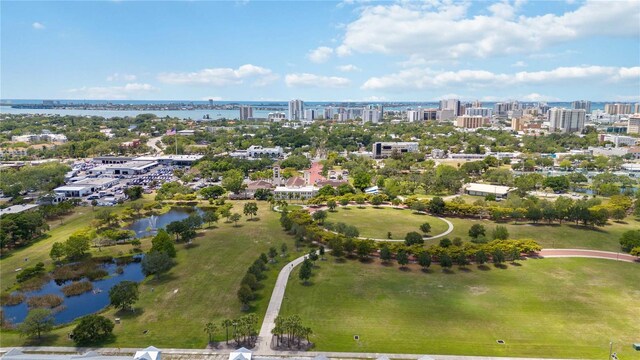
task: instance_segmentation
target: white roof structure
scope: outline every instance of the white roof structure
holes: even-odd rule
[[[139,360],[137,359],[144,360],[161,360],[161,351],[153,346],[150,346],[142,350],[136,352],[134,356],[134,359]]]
[[[251,351],[243,347],[240,348],[235,351],[230,353],[229,358],[229,360],[251,360],[252,355]]]
[[[80,355],[74,354],[54,354],[32,353],[23,353],[20,349],[13,348],[4,354],[0,359],[7,360],[131,360],[131,356],[112,356],[102,355],[94,351],[90,351]]]
[[[38,204],[25,204],[21,205],[16,205],[8,207],[4,209],[0,209],[0,215],[9,214],[15,214],[19,213],[35,208],[39,206]]]
[[[470,183],[465,186],[465,190],[469,192],[485,193],[499,195],[506,195],[512,188],[505,186],[486,184],[474,183]]]

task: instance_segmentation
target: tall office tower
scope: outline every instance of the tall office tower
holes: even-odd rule
[[[453,110],[454,114],[454,116],[458,116],[460,115],[465,111],[460,108],[462,108],[461,103],[459,99],[449,99],[445,100],[441,100],[440,103],[440,110]]]
[[[407,121],[410,122],[415,122],[423,120],[423,119],[420,118],[421,111],[419,110],[407,110]]]
[[[499,102],[494,104],[493,113],[494,115],[499,116],[507,116],[508,111],[511,110],[511,105],[512,104],[508,103]]]
[[[482,106],[482,102],[478,101],[480,100],[475,100],[472,104],[472,106],[470,107],[477,108],[481,108]]]
[[[247,120],[251,118],[253,118],[253,108],[250,106],[246,106],[242,105],[244,106],[240,106],[240,120]]]
[[[289,120],[299,120],[303,119],[304,113],[304,103],[302,100],[297,99],[289,101],[288,112],[289,110]]]
[[[590,101],[582,100],[572,101],[572,109],[584,109],[588,115],[589,114],[591,113],[591,103]]]
[[[558,131],[565,133],[570,132],[581,132],[584,127],[586,113],[584,109],[575,109],[555,108],[549,109],[549,119],[550,123],[549,130],[553,132]]]
[[[304,111],[304,120],[310,122],[315,120],[317,116],[316,117],[317,111],[314,109],[308,109]]]
[[[334,111],[335,110],[333,107],[329,106],[330,107],[325,107],[323,112],[323,116],[325,120],[329,120],[333,119]]]
[[[362,122],[363,124],[367,122],[375,123],[379,123],[382,120],[383,116],[383,107],[380,105],[377,106],[369,105],[362,110]]]

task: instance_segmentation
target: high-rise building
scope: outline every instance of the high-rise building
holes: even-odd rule
[[[362,123],[370,122],[375,124],[381,122],[383,117],[383,107],[380,105],[376,106],[372,105],[368,105],[363,109],[362,114]]]
[[[591,102],[586,100],[578,100],[572,102],[572,109],[584,109],[588,115],[589,114],[591,113]]]
[[[437,108],[428,108],[424,109],[420,109],[420,116],[421,120],[428,121],[433,120],[437,120],[437,116],[438,110]]]
[[[478,101],[480,100],[474,100],[476,101],[472,102],[472,106],[470,107],[477,108],[481,108],[482,106],[482,102]]]
[[[302,119],[304,115],[304,103],[302,100],[297,99],[289,101],[288,109],[289,113],[289,120],[302,120]]]
[[[271,122],[278,122],[285,121],[286,119],[286,114],[283,112],[272,112],[274,113],[269,113],[267,119]]]
[[[317,111],[314,109],[308,109],[304,110],[304,120],[310,122],[311,122],[315,120],[317,116],[316,115]]]
[[[549,119],[550,123],[549,130],[553,132],[558,131],[565,133],[570,132],[581,132],[584,127],[586,111],[583,109],[577,109],[553,108],[549,110]]]
[[[498,116],[503,117],[507,116],[508,110],[509,112],[512,108],[512,107],[511,103],[509,103],[499,102],[494,104],[493,113],[494,115]]]
[[[640,113],[632,115],[631,115],[628,120],[627,129],[627,133],[630,134],[640,134]]]
[[[489,119],[485,117],[481,116],[471,116],[465,115],[457,117],[455,124],[456,127],[466,128],[469,129],[482,127],[489,123]]]
[[[407,113],[407,121],[410,122],[414,122],[421,121],[420,114],[421,112],[418,110],[408,110]]]
[[[443,110],[453,110],[454,112],[454,116],[458,116],[462,114],[462,112],[463,114],[462,105],[459,99],[449,99],[445,100],[441,100],[440,103],[440,109]]]
[[[612,115],[616,115],[631,114],[632,112],[632,106],[631,104],[623,103],[617,103],[613,104],[605,104],[605,108],[604,109],[605,113]]]
[[[493,110],[489,108],[479,107],[473,107],[465,109],[465,114],[463,115],[476,116],[491,117],[493,113]]]
[[[244,106],[240,106],[240,120],[247,120],[251,118],[253,118],[253,108],[250,106],[246,106],[242,105]]]
[[[640,103],[636,103],[634,106],[633,113],[634,114],[640,114]]]
[[[415,142],[377,142],[373,144],[372,149],[373,157],[377,159],[378,158],[387,158],[391,156],[394,152],[400,154],[411,152],[415,152],[419,151],[419,143]]]
[[[325,120],[329,120],[333,119],[334,111],[335,109],[332,107],[325,107],[323,111],[323,116]]]

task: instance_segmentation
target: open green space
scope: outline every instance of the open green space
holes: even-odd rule
[[[271,246],[279,248],[284,241],[291,252],[287,258],[277,257],[277,263],[269,266],[268,277],[262,282],[264,287],[258,291],[257,298],[250,309],[262,320],[279,270],[289,259],[299,255],[293,252],[295,248],[293,239],[281,230],[278,213],[270,211],[268,203],[259,202],[258,220],[250,221],[243,216],[237,227],[222,220],[211,229],[204,229],[194,241],[194,246],[186,249],[184,245],[177,245],[177,265],[159,279],[148,278],[140,284],[140,300],[135,304],[136,312],[117,312],[110,307],[102,313],[109,318],[121,317],[122,322],[114,327],[115,341],[102,345],[113,347],[138,347],[142,344],[151,344],[163,348],[205,348],[208,338],[203,330],[205,322],[212,321],[218,325],[225,318],[233,319],[243,315],[236,292],[247,269],[262,252],[266,253]],[[42,345],[72,346],[73,342],[67,339],[67,333],[74,329],[72,325],[58,328],[44,341]],[[1,347],[25,344],[26,340],[13,331],[3,331],[0,335]],[[49,254],[49,239],[32,246],[29,250]],[[243,202],[234,202],[233,212],[242,213]],[[223,330],[215,334],[216,341],[224,340]]]
[[[638,358],[631,345],[640,340],[640,308],[637,301],[640,297],[640,265],[607,260],[574,258],[530,260],[522,261],[520,266],[509,265],[504,270],[490,266],[481,271],[474,265],[465,270],[454,267],[451,273],[443,273],[437,264],[426,274],[414,265],[407,271],[400,271],[397,265],[383,266],[377,263],[365,264],[355,261],[336,263],[331,257],[325,262],[320,261],[309,286],[302,285],[296,272],[292,273],[280,315],[298,314],[313,331],[317,350],[425,354],[447,354],[528,357],[608,358],[610,340],[620,359]],[[505,340],[505,345],[498,344],[497,340]]]
[[[634,217],[628,217],[622,222],[610,221],[605,227],[587,227],[570,222],[547,224],[543,222],[536,224],[521,222],[503,222],[499,223],[489,220],[480,220],[476,218],[446,218],[454,224],[454,231],[447,236],[450,238],[459,237],[465,240],[469,240],[468,231],[473,224],[481,224],[485,227],[487,236],[491,239],[491,234],[497,225],[505,226],[509,232],[510,238],[515,239],[531,238],[538,242],[543,248],[569,248],[603,250],[616,252],[620,250],[619,240],[624,231],[639,229],[640,223]]]
[[[359,231],[361,237],[387,239],[387,232],[391,232],[393,239],[403,239],[408,232],[415,231],[421,233],[419,226],[427,221],[431,226],[431,231],[427,236],[432,236],[440,234],[448,229],[448,225],[443,221],[435,217],[428,215],[415,213],[410,210],[406,210],[383,207],[376,208],[371,206],[361,207],[350,206],[348,207],[338,207],[335,212],[329,212],[326,221],[335,223],[342,222],[346,224],[355,226]]]

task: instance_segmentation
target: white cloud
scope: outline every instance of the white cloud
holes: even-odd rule
[[[228,68],[208,68],[196,72],[180,73],[162,73],[158,75],[158,80],[164,83],[173,84],[183,84],[192,85],[196,84],[218,86],[237,85],[242,84],[247,80],[253,80],[252,86],[263,86],[276,80],[279,76],[273,73],[270,69],[250,64],[245,64],[236,69]]]
[[[447,1],[427,3],[409,1],[391,4],[378,4],[363,7],[356,20],[347,25],[342,44],[335,49],[339,57],[355,53],[377,53],[431,58],[436,53],[439,58],[450,59],[474,57],[485,57],[519,53],[535,53],[550,46],[592,36],[616,36],[637,37],[640,20],[640,1],[629,0],[625,1],[588,1],[575,10],[558,15],[550,14],[535,16],[518,15],[519,3],[500,2],[489,5],[487,15],[468,15],[469,2],[453,3]]]
[[[613,100],[627,102],[640,102],[640,95],[616,95]]]
[[[547,71],[528,72],[524,71],[511,74],[501,73],[495,73],[483,70],[434,71],[428,68],[415,68],[405,69],[395,73],[378,77],[371,77],[362,85],[362,89],[369,90],[380,90],[384,89],[395,90],[423,89],[431,87],[438,88],[461,85],[478,87],[489,86],[503,86],[537,84],[545,84],[570,81],[589,81],[596,80],[612,82],[629,81],[640,85],[640,67],[633,67],[579,66],[577,67],[561,67]]]
[[[41,30],[45,29],[45,25],[39,22],[34,22],[32,25],[33,29],[37,30]]]
[[[347,65],[342,65],[337,67],[337,69],[343,72],[357,72],[362,70],[358,67],[352,64],[345,64]]]
[[[108,99],[118,100],[127,99],[138,98],[148,93],[160,90],[149,84],[137,83],[129,83],[123,86],[99,87],[84,87],[71,89],[67,90],[67,93],[71,94],[72,98],[79,99],[97,99],[95,100]]]
[[[327,61],[332,55],[333,53],[333,49],[329,47],[323,46],[322,46],[310,51],[307,56],[309,60],[315,63],[323,63]]]
[[[527,63],[523,61],[518,61],[514,63],[510,66],[515,67],[526,67],[527,65]]]
[[[107,76],[106,80],[109,81],[124,81],[129,82],[134,81],[138,78],[134,75],[130,74],[126,74],[114,73],[114,74]]]
[[[536,93],[533,93],[520,97],[520,99],[533,102],[541,102],[559,101],[560,99],[555,97],[543,95]]]
[[[350,84],[350,80],[342,77],[328,76],[324,76],[307,73],[297,73],[295,74],[287,74],[285,78],[285,82],[288,87],[307,87],[330,88],[339,88],[348,86]]]

